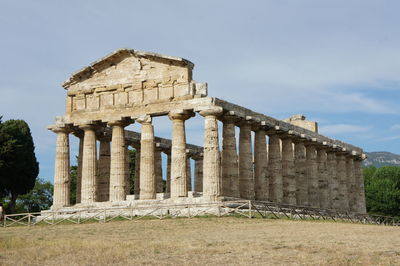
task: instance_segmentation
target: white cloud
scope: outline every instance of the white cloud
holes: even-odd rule
[[[385,137],[378,140],[380,141],[391,141],[395,140],[400,139],[400,135],[396,136]]]
[[[400,130],[400,124],[395,124],[389,129],[392,130]]]
[[[320,127],[319,130],[320,133],[326,135],[338,135],[350,133],[359,133],[368,132],[373,127],[369,126],[362,126],[347,124],[336,124],[332,125],[329,125]]]

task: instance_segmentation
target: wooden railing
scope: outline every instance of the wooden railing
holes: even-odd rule
[[[357,214],[326,209],[322,209],[281,204],[263,201],[256,201],[245,200],[241,201],[230,201],[203,203],[183,204],[164,204],[144,206],[100,208],[82,209],[13,214],[5,215],[2,225],[4,227],[19,226],[53,225],[70,223],[73,224],[80,224],[92,222],[97,222],[104,223],[115,220],[136,220],[152,218],[157,219],[184,217],[190,218],[194,217],[211,216],[219,217],[222,216],[240,216],[250,218],[294,219],[307,220],[319,220],[342,221],[356,223],[400,226],[400,218],[386,216],[382,216],[363,214]]]

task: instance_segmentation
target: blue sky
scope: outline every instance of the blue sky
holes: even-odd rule
[[[195,63],[194,79],[200,82],[209,82],[209,96],[218,97],[280,119],[299,113],[319,122],[320,133],[361,147],[366,151],[387,151],[400,154],[400,15],[400,2],[396,1],[185,1],[16,1],[0,0],[0,114],[6,119],[24,119],[30,124],[40,165],[40,177],[52,181],[54,160],[55,134],[46,130],[46,126],[53,122],[55,116],[64,114],[66,92],[60,85],[73,72],[118,48],[125,47],[183,57]],[[187,122],[188,142],[202,144],[202,118],[196,117]],[[170,124],[167,118],[158,118],[155,130],[157,135],[170,137]],[[75,138],[71,137],[72,154],[76,153],[77,145]],[[132,125],[130,129],[139,129],[138,125]]]

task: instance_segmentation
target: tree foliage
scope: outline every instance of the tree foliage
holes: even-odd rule
[[[366,199],[367,209],[369,213],[374,213],[378,214],[396,216],[400,216],[400,167],[392,166],[386,166],[379,168],[371,167],[364,169],[364,173],[366,194]]]
[[[53,184],[48,181],[45,181],[40,178],[36,180],[34,188],[28,193],[24,195],[19,196],[17,200],[16,209],[17,212],[37,212],[48,209],[51,207],[53,199]]]
[[[15,209],[15,203],[18,195],[27,194],[34,186],[39,170],[39,166],[35,156],[33,140],[31,134],[28,124],[22,120],[8,120],[8,121],[0,123],[0,189],[1,193],[10,196],[10,209],[12,213]]]

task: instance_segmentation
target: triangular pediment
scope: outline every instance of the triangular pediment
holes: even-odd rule
[[[191,79],[191,74],[194,64],[183,58],[169,56],[148,52],[135,51],[130,49],[120,49],[98,60],[76,72],[66,81],[61,85],[70,91],[85,90],[100,87],[114,86],[120,84],[134,84],[142,82],[158,83],[162,84],[167,83],[188,83]]]

